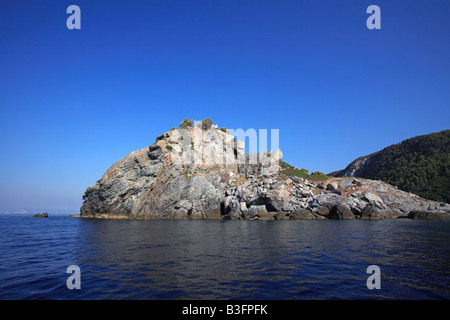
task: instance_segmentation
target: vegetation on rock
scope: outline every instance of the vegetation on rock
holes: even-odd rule
[[[299,169],[281,160],[280,161],[280,173],[285,175],[288,176],[295,176],[310,180],[317,181],[326,180],[330,177],[326,175],[319,171],[312,172],[311,175],[307,169]]]
[[[193,122],[195,121],[185,118],[181,124],[180,122],[179,128],[182,129],[188,129],[188,128],[193,126]]]

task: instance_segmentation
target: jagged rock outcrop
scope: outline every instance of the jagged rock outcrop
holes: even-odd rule
[[[174,129],[158,137],[153,145],[133,152],[110,167],[95,185],[88,187],[83,197],[84,202],[81,208],[81,217],[98,217],[144,219],[220,219],[271,220],[354,219],[377,219],[407,217],[411,218],[450,217],[450,208],[448,204],[423,199],[416,195],[402,191],[384,182],[366,179],[338,178],[315,182],[295,176],[289,177],[279,172],[279,161],[283,154],[279,151],[246,155],[243,143],[235,140],[233,136],[214,127],[206,130],[193,126],[182,129]]]
[[[241,211],[228,207],[236,202],[227,204],[225,210],[221,205],[230,182],[242,175],[255,174],[262,176],[269,176],[278,173],[278,160],[282,156],[280,151],[246,155],[243,143],[235,140],[234,136],[215,128],[204,130],[197,127],[192,127],[185,129],[174,129],[157,137],[155,143],[148,147],[133,152],[110,167],[103,176],[95,185],[88,187],[83,197],[84,201],[81,210],[81,217],[140,218],[218,219],[225,217],[240,218],[234,214]]]

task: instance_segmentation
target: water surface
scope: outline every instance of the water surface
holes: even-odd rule
[[[53,215],[48,218],[33,218],[21,215],[0,215],[0,299],[282,299],[450,299],[450,220],[413,220],[405,219],[370,221],[365,220],[293,221],[253,221],[125,220],[79,219]],[[69,290],[65,283],[70,275],[65,272],[69,265],[78,265],[81,270],[81,290]],[[369,290],[365,283],[370,275],[365,272],[369,265],[378,265],[381,270],[381,290]]]

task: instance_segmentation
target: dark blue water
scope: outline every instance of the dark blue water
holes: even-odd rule
[[[372,221],[207,221],[161,220],[140,221],[80,219],[57,216],[46,218],[33,218],[21,215],[0,215],[0,299],[279,299],[450,299],[450,220],[411,220],[407,219]],[[68,265],[79,265],[81,272],[81,290],[69,290],[66,285]],[[381,270],[381,289],[369,290],[365,283],[370,275],[365,272],[369,265],[378,265]]]

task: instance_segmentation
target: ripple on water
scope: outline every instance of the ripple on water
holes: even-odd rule
[[[450,220],[423,221],[417,220],[349,221],[305,221],[301,223],[289,221],[133,221],[71,219],[63,216],[39,220],[21,216],[0,215],[0,239],[2,246],[0,299],[446,299],[450,298]],[[82,290],[69,291],[66,286],[66,267],[73,264],[79,265],[82,273]],[[366,268],[372,264],[380,265],[382,275],[382,290],[368,290],[366,286],[367,277]]]

